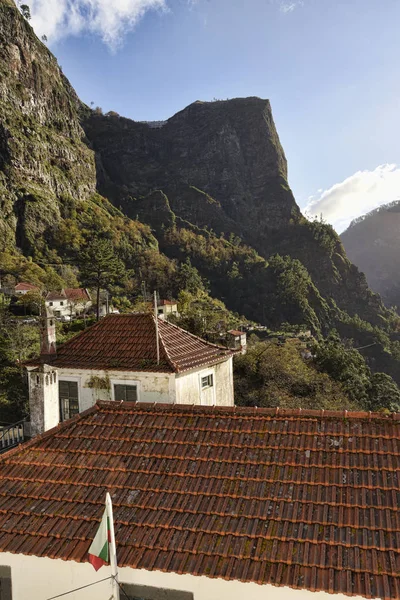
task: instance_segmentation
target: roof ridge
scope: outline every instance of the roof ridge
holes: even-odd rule
[[[182,328],[175,324],[165,320],[161,320],[162,323],[166,325],[174,328],[178,330],[199,341],[205,345],[220,349],[220,350],[224,350],[227,354],[231,354],[232,353],[230,349],[225,347],[206,340]]]
[[[156,317],[157,319],[159,318],[153,315],[155,314],[152,314],[152,319],[157,333],[158,330],[158,336],[162,346],[167,358],[167,360],[169,364],[175,373],[178,373],[179,371],[178,365],[173,361],[167,348],[162,335],[161,332],[161,328],[157,326],[156,326]],[[157,323],[158,326],[160,319]]]
[[[191,404],[180,404],[133,402],[114,403],[114,401],[98,400],[96,404],[100,409],[123,410],[130,410],[135,409],[139,411],[148,412],[149,410],[166,411],[172,411],[205,414],[216,417],[231,413],[237,416],[274,416],[282,419],[295,417],[318,418],[324,418],[363,419],[400,422],[400,412],[396,413],[384,414],[379,412],[365,411],[350,411],[344,410],[338,411],[326,410],[300,409],[263,408],[253,407],[226,406],[207,406]]]

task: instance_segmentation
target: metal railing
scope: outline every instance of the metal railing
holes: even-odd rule
[[[16,423],[6,426],[0,427],[0,453],[4,452],[16,446],[25,441],[25,435],[24,426],[26,423],[25,419]]]

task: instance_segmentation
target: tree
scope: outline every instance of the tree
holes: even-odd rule
[[[25,4],[24,4],[20,6],[20,9],[22,14],[25,19],[29,20],[31,19],[31,15],[29,6]]]
[[[26,293],[27,294],[22,294],[17,303],[24,307],[24,314],[33,314],[40,315],[44,313],[45,305],[44,299],[42,295],[39,291],[33,290]]]
[[[191,263],[190,258],[187,258],[186,262],[182,263],[179,268],[176,278],[176,284],[178,288],[178,292],[184,290],[185,290],[195,295],[199,291],[204,291],[205,288],[203,280],[198,271]]]
[[[374,373],[371,378],[371,387],[369,393],[369,406],[370,410],[375,411],[383,409],[393,412],[400,412],[400,390],[392,378],[385,373]]]
[[[23,367],[24,361],[39,353],[39,331],[37,326],[27,325],[20,321],[15,319],[5,306],[0,306],[0,421],[9,423],[17,421],[26,416],[28,399],[27,381]]]
[[[325,373],[319,372],[312,363],[306,363],[301,356],[300,348],[288,343],[283,346],[271,341],[263,342],[258,341],[248,345],[247,354],[234,356],[235,403],[241,406],[249,406],[316,409],[360,409],[362,405],[349,399],[341,384],[335,381]]]
[[[360,402],[366,404],[368,400],[371,372],[365,361],[364,357],[355,349],[350,347],[346,347],[332,334],[325,342],[320,344],[314,349],[316,366],[321,370],[329,374],[335,380],[340,382],[351,400]]]
[[[109,290],[113,285],[122,283],[126,276],[125,266],[122,261],[116,254],[111,240],[104,238],[94,238],[81,253],[79,257],[79,262],[82,282],[87,287],[93,287],[96,291],[96,317],[99,321],[100,313],[100,293],[101,289],[105,289]]]

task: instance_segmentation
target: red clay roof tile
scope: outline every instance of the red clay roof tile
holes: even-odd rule
[[[233,352],[223,347],[212,344],[166,321],[158,319],[158,329],[160,352],[160,361],[157,365],[156,325],[154,317],[151,313],[139,314],[108,315],[96,324],[80,333],[64,344],[58,347],[57,352],[48,362],[56,367],[87,369],[98,369],[179,373],[202,366],[214,364],[227,359]],[[26,363],[27,367],[38,365],[39,358]]]
[[[2,457],[0,461],[0,551],[81,561],[87,560],[87,552],[102,514],[107,489],[113,497],[117,546],[120,566],[194,574],[368,597],[398,598],[400,588],[399,445],[400,423],[396,416],[328,412],[328,417],[319,411],[286,411],[133,404],[102,403]]]

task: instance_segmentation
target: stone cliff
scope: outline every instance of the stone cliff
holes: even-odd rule
[[[400,201],[396,201],[383,206],[352,222],[348,229],[340,236],[350,258],[365,274],[372,289],[381,294],[388,304],[400,306]]]
[[[82,124],[96,156],[99,191],[132,218],[136,218],[140,205],[140,219],[157,229],[160,224],[160,217],[149,202],[146,212],[146,200],[137,200],[159,189],[168,197],[168,211],[192,225],[221,234],[238,236],[266,259],[277,253],[299,259],[305,266],[323,296],[333,301],[342,309],[378,324],[382,307],[378,299],[373,297],[362,274],[347,259],[339,238],[331,227],[318,223],[310,223],[301,215],[287,180],[287,163],[274,123],[269,101],[251,97],[214,102],[195,102],[158,126],[130,120],[113,114],[103,115],[88,113]]]
[[[273,120],[269,101],[256,98],[246,98],[215,102],[195,102],[169,119],[160,128],[114,116],[91,115],[83,124],[101,165],[99,187],[116,203],[120,203],[129,212],[129,198],[144,195],[155,189],[162,189],[166,194],[175,213],[201,227],[207,225],[219,233],[234,230],[248,243],[255,242],[292,219],[298,221],[301,214],[287,185],[287,162]],[[201,190],[202,196],[193,194],[194,189]],[[210,221],[205,221],[208,214]]]
[[[29,24],[20,14],[12,2],[1,0],[0,5],[0,208],[2,216],[0,223],[0,235],[3,245],[13,242],[28,252],[41,243],[40,237],[60,220],[61,204],[65,198],[86,199],[95,192],[95,166],[93,154],[83,142],[84,133],[79,121],[80,103],[74,91],[62,73],[53,55],[37,38]]]

